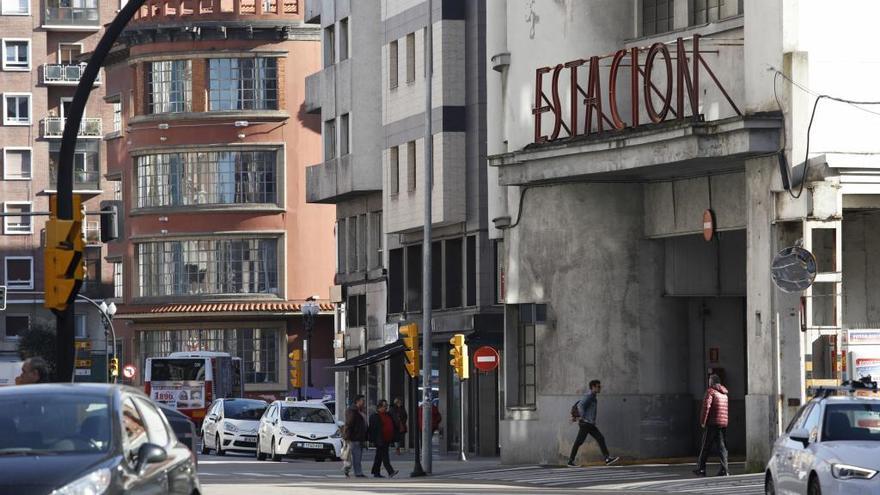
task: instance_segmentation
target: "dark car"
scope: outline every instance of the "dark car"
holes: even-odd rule
[[[194,454],[178,440],[168,421],[155,404],[140,391],[126,386],[99,384],[41,384],[0,388],[0,493],[70,495],[84,493],[118,494],[129,493],[166,493],[188,495],[200,493]]]
[[[166,417],[179,441],[187,446],[192,452],[196,452],[196,446],[197,430],[195,425],[186,415],[175,409],[161,404],[157,404]]]

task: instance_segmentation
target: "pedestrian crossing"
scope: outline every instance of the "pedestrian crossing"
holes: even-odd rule
[[[764,477],[761,473],[722,477],[713,477],[641,482],[610,484],[586,488],[587,493],[592,490],[631,492],[646,493],[680,493],[722,495],[760,495],[764,493],[763,481]]]
[[[527,466],[521,467],[444,475],[440,477],[451,479],[474,481],[474,480],[525,484],[546,487],[578,487],[662,479],[667,478],[675,478],[675,474],[645,471],[624,467],[606,467],[584,468],[554,467]]]

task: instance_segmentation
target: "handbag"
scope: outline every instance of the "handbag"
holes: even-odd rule
[[[344,439],[341,451],[341,458],[343,462],[344,467],[351,467],[351,445],[349,441],[345,440]]]

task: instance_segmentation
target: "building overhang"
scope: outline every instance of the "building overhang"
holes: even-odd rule
[[[168,320],[203,319],[256,318],[302,316],[302,303],[286,301],[284,302],[251,302],[229,303],[178,303],[143,305],[121,305],[116,318],[130,320]],[[335,309],[334,304],[321,302],[319,306],[319,315],[335,315]]]
[[[777,152],[782,122],[777,113],[731,118],[708,122],[676,121],[612,133],[593,135],[528,146],[522,150],[489,157],[489,164],[499,168],[499,181],[501,185],[512,186],[580,180],[591,181],[647,181],[712,174],[742,169],[745,159]]]

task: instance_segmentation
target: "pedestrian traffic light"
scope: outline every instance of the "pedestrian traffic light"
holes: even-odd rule
[[[109,360],[109,368],[110,376],[114,379],[118,377],[119,373],[119,362],[118,358],[114,357]]]
[[[419,373],[419,353],[418,324],[412,323],[401,326],[399,332],[405,348],[405,365],[407,372],[412,378],[416,378]]]
[[[449,350],[452,357],[450,364],[459,378],[463,380],[469,378],[468,346],[465,342],[465,336],[462,334],[456,334],[449,340],[453,348]]]
[[[288,354],[289,360],[290,386],[294,388],[300,388],[303,386],[302,365],[302,351],[299,349],[295,349]]]
[[[63,312],[76,296],[84,278],[84,269],[83,256],[85,248],[85,243],[82,234],[83,217],[81,196],[73,194],[73,220],[61,220],[57,218],[57,196],[50,197],[50,218],[46,224],[46,244],[44,252],[44,270],[45,308]]]

